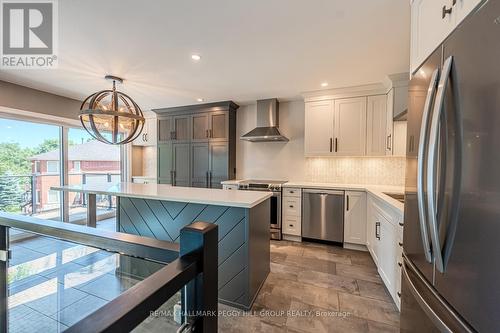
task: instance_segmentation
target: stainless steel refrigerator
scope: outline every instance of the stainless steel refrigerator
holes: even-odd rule
[[[500,332],[500,0],[489,0],[469,16],[425,62],[412,78],[409,89],[408,133],[407,140],[407,168],[404,234],[404,258],[402,286],[401,332]]]

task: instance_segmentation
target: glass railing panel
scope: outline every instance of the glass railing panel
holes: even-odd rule
[[[178,292],[161,306],[156,310],[151,312],[148,318],[147,318],[131,332],[138,333],[163,332],[176,332],[181,326],[181,292]]]
[[[110,252],[96,248],[24,232],[25,237],[10,242],[11,257],[8,270],[8,312],[10,332],[60,332],[97,310],[127,290],[163,267],[161,263]],[[167,301],[165,306],[171,307]],[[174,305],[177,300],[172,299]]]

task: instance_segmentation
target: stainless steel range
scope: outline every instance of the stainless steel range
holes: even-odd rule
[[[271,239],[281,240],[281,228],[282,216],[281,212],[282,208],[282,185],[287,181],[261,180],[247,180],[239,183],[238,188],[240,190],[265,191],[269,191],[273,193],[273,196],[269,199],[271,200],[270,221],[270,235]]]

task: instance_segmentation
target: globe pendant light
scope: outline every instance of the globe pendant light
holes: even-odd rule
[[[120,145],[129,143],[136,139],[141,133],[144,127],[145,119],[139,106],[127,95],[116,90],[116,82],[122,83],[124,79],[106,74],[105,79],[112,80],[113,84],[112,90],[103,90],[95,93],[87,97],[81,105],[79,117],[83,126],[90,135],[99,141],[109,144],[116,145]]]

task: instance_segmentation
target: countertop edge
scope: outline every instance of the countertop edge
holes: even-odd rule
[[[166,201],[200,204],[231,207],[250,209],[258,205],[273,196],[272,192],[267,193],[262,191],[262,197],[257,200],[253,201],[249,203],[233,202],[222,201],[214,200],[204,200],[185,198],[180,198],[173,196],[160,196],[141,194],[134,194],[112,191],[95,190],[76,188],[67,189],[67,188],[59,186],[53,186],[50,190],[61,191],[66,191],[80,193],[88,193],[100,195],[109,195],[121,197],[132,198]]]

